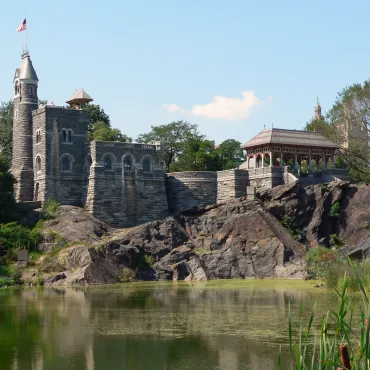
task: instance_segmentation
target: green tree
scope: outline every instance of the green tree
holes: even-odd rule
[[[220,162],[221,166],[220,170],[225,170],[235,168],[245,161],[245,156],[241,148],[241,144],[239,141],[232,139],[227,139],[220,144],[217,152],[220,156]]]
[[[109,127],[111,123],[109,115],[105,113],[103,109],[99,105],[95,104],[87,104],[82,107],[82,109],[86,110],[89,114],[90,123],[88,125],[87,130],[88,138],[92,141],[92,137],[93,127],[96,122],[102,122]]]
[[[343,89],[338,95],[335,102],[325,118],[318,120],[312,120],[306,124],[305,129],[318,132],[337,143],[340,149],[340,159],[336,159],[335,166],[341,168],[346,167],[350,169],[350,176],[352,181],[357,182],[370,182],[370,171],[369,164],[370,158],[369,141],[370,119],[370,79],[361,84],[354,84]]]
[[[183,150],[178,156],[177,161],[172,164],[172,171],[212,171],[219,170],[221,166],[220,156],[214,148],[215,146],[213,141],[207,140],[202,137],[190,137],[184,141],[183,146]]]
[[[158,141],[162,141],[165,147],[165,151],[162,155],[162,159],[165,164],[165,168],[168,173],[171,169],[171,165],[177,160],[179,155],[184,151],[185,144],[184,144],[187,139],[203,139],[204,137],[200,135],[197,129],[197,126],[185,121],[175,121],[165,125],[155,126],[151,126],[151,132],[139,135],[137,139],[138,142],[148,143]]]
[[[9,221],[13,217],[13,213],[15,209],[14,189],[15,179],[9,171],[9,167],[8,158],[0,152],[0,214],[0,223]]]
[[[112,128],[105,124],[104,122],[99,121],[94,123],[92,132],[91,137],[92,140],[111,141],[126,142],[131,142],[132,140],[133,139],[124,134],[118,129]]]
[[[2,156],[2,161],[6,163],[9,167],[11,163],[12,153],[12,137],[13,115],[13,107],[14,105],[12,100],[6,102],[2,102],[0,105],[0,152]]]

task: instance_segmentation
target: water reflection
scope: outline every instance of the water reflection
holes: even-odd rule
[[[318,304],[317,311],[324,311],[337,300],[334,296],[313,288],[309,283],[277,281],[244,281],[231,281],[209,282],[195,284],[177,283],[143,283],[90,288],[85,290],[73,288],[8,290],[0,290],[0,356],[3,369],[123,369],[127,370],[184,369],[251,369],[276,368],[278,352],[281,343],[286,349],[287,339],[287,322],[288,302],[297,312],[302,299],[307,317],[315,300]]]

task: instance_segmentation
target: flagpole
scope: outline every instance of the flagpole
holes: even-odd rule
[[[27,21],[27,14],[25,13],[26,26],[25,31],[24,47],[24,54],[28,53],[28,44],[27,46],[28,41],[27,28],[28,28]]]

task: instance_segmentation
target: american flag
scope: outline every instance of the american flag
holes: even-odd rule
[[[17,29],[16,32],[20,32],[24,30],[26,30],[26,20],[25,18]]]

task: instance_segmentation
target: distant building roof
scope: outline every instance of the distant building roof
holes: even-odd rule
[[[271,128],[273,129],[265,129],[257,135],[242,146],[243,149],[248,149],[253,147],[257,147],[270,144],[278,145],[297,146],[313,147],[328,148],[339,148],[339,146],[319,133],[315,132],[300,130],[294,130]]]
[[[69,99],[66,103],[69,104],[76,104],[78,105],[87,103],[93,101],[93,100],[82,88],[81,90],[77,90]]]
[[[19,72],[19,79],[24,79],[38,81],[38,78],[29,55],[30,54],[26,53],[22,55],[22,57],[21,64]]]

